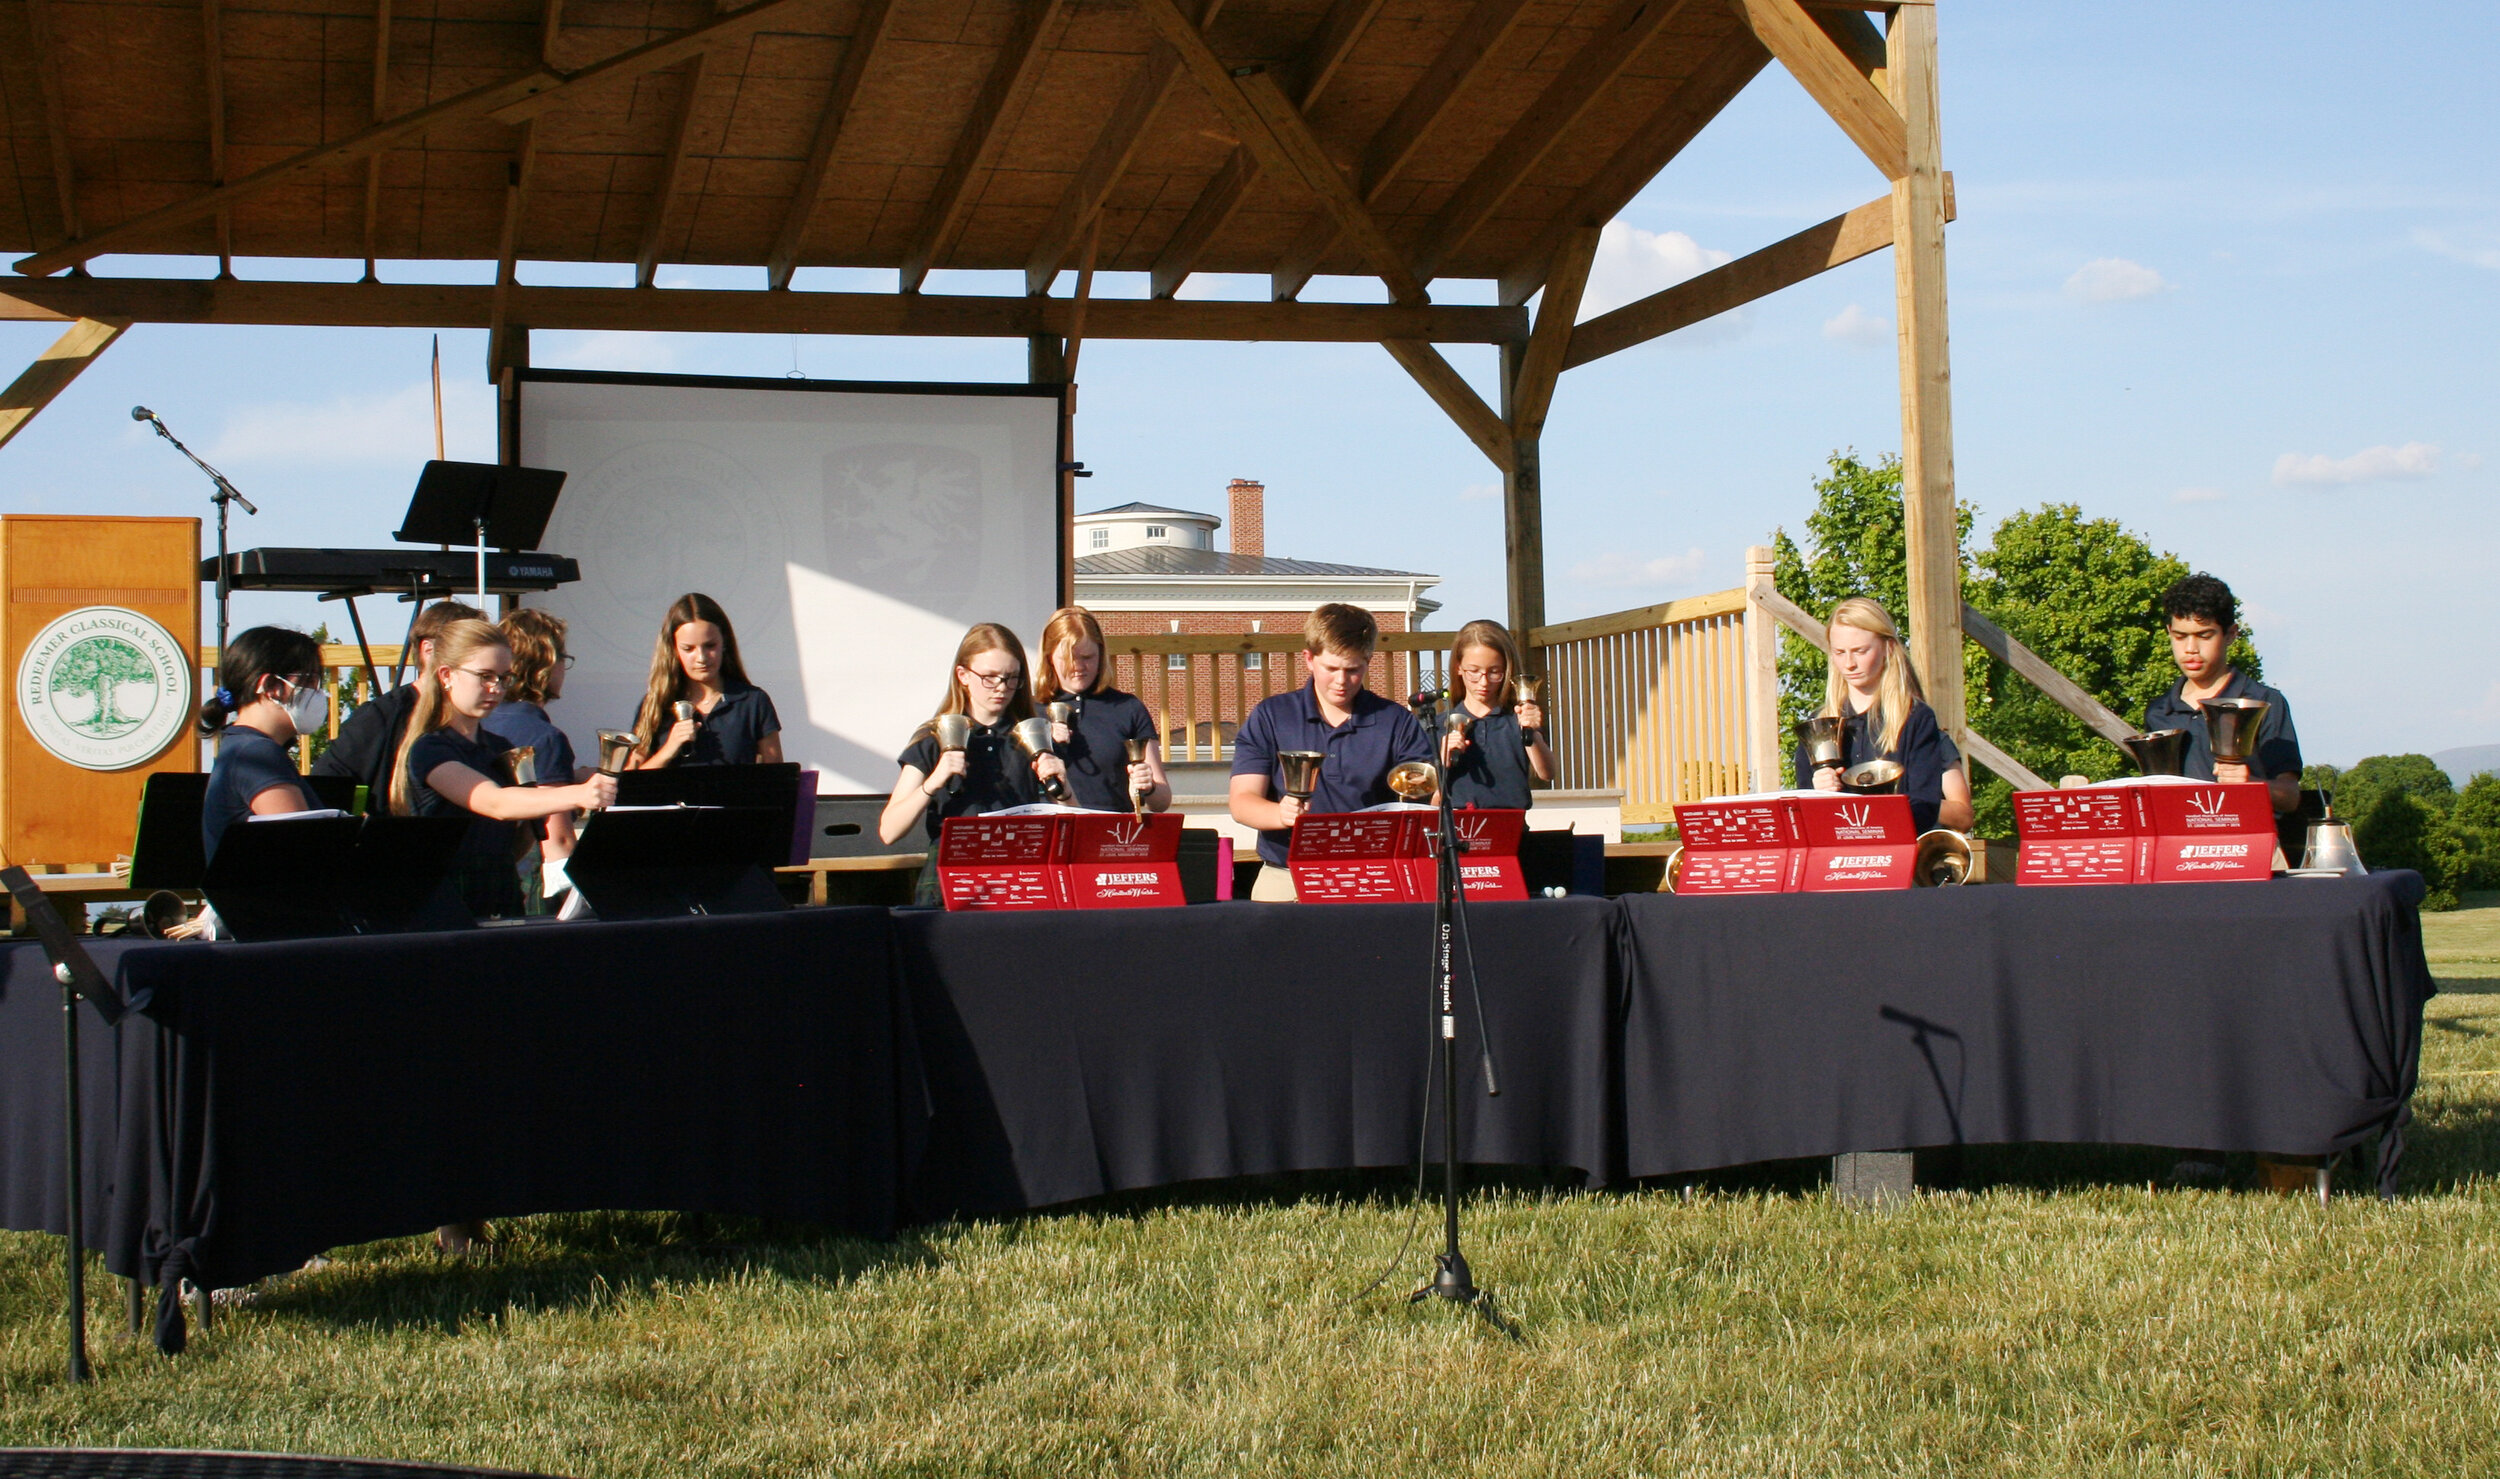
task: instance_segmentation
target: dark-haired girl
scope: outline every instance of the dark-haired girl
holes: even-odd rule
[[[669,607],[655,644],[648,685],[636,722],[637,745],[630,768],[782,762],[778,715],[768,693],[748,681],[731,621],[718,603],[702,593],[687,593]],[[676,718],[676,704],[691,703],[694,718]]]
[[[280,814],[314,809],[316,802],[287,752],[298,736],[312,734],[326,725],[328,700],[322,685],[320,648],[311,636],[284,628],[259,625],[235,635],[220,653],[217,691],[201,706],[199,730],[219,741],[201,813],[203,854],[212,860],[228,827],[248,814]]]

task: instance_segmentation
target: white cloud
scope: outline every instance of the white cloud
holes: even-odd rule
[[[1582,584],[1612,587],[1651,587],[1686,583],[1698,578],[1707,563],[1704,551],[1696,545],[1682,554],[1644,559],[1617,551],[1611,551],[1571,567],[1570,578]]]
[[[1823,322],[1822,331],[1826,339],[1859,347],[1874,347],[1893,340],[1893,326],[1890,318],[1868,313],[1855,303],[1850,303],[1839,314]]]
[[[2221,501],[2228,497],[2226,490],[2211,487],[2193,486],[2180,488],[2173,494],[2173,501],[2181,503],[2199,503]]]
[[[434,426],[430,386],[422,381],[398,391],[377,395],[341,396],[322,406],[277,402],[244,407],[233,415],[205,455],[214,461],[284,460],[294,462],[415,462],[434,456]],[[452,455],[458,456],[469,425],[493,426],[492,389],[471,377],[446,375],[444,384],[445,420]]]
[[[2411,442],[2399,447],[2382,444],[2364,449],[2341,460],[2321,454],[2282,454],[2275,463],[2271,480],[2278,486],[2325,486],[2396,480],[2420,480],[2439,472],[2439,448],[2429,443]]]
[[[2418,228],[2413,234],[2415,244],[2438,255],[2469,265],[2491,270],[2500,270],[2500,246],[2468,246],[2453,242],[2445,234]]]
[[[1472,484],[1461,489],[1458,496],[1462,501],[1480,501],[1498,498],[1502,492],[1500,484]]]
[[[1582,320],[1610,311],[1732,260],[1732,253],[1703,247],[1683,232],[1652,233],[1616,220],[1604,226],[1580,310]]]
[[[2173,286],[2157,271],[2125,258],[2100,258],[2087,263],[2066,280],[2063,291],[2070,297],[2085,303],[2107,303],[2146,299],[2171,290]]]

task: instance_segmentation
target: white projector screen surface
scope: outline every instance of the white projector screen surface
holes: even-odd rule
[[[576,664],[549,715],[591,764],[599,728],[629,728],[647,683],[660,621],[677,596],[697,590],[718,600],[732,619],[749,679],[770,692],[781,720],[784,757],[820,771],[819,794],[890,791],[897,754],[938,703],[963,630],[978,620],[1006,623],[1030,644],[1055,606],[1060,562],[1058,397],[1014,387],[995,393],[527,372],[520,388],[521,463],[569,473],[541,546],[579,561],[583,579],[525,602],[564,619]]]

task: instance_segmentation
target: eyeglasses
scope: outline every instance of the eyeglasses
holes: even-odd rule
[[[1462,667],[1456,670],[1459,677],[1463,679],[1488,679],[1502,676],[1505,670],[1500,667]]]
[[[571,653],[558,654],[556,661],[558,666],[562,669],[569,672],[575,667],[576,658]]]
[[[1021,674],[1013,670],[993,674],[967,668],[962,670],[970,679],[978,681],[991,690],[1002,691],[1014,688],[1021,682]]]
[[[510,685],[511,677],[509,673],[499,673],[463,668],[456,668],[451,671],[463,674],[478,682],[481,687],[490,691],[500,690]]]

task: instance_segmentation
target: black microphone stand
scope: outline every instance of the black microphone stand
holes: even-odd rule
[[[240,504],[247,515],[257,515],[257,509],[225,476],[191,451],[152,411],[140,406],[133,411],[134,418],[149,422],[160,435],[210,478],[215,487],[212,499],[217,511],[216,593],[218,646],[221,664],[228,636],[228,610],[230,591],[230,572],[228,566],[228,540],[229,504]]]
[[[1435,1277],[1409,1297],[1414,1304],[1435,1296],[1473,1307],[1515,1340],[1520,1334],[1495,1308],[1490,1292],[1476,1286],[1460,1245],[1461,1172],[1458,1145],[1457,1053],[1453,947],[1453,932],[1464,934],[1486,1087],[1489,1098],[1499,1093],[1472,946],[1472,934],[1466,926],[1462,857],[1445,764],[1437,801],[1437,882],[1433,936],[1432,989],[1437,1002],[1443,1085],[1442,1103],[1444,1248],[1435,1258]]]
[[[79,998],[84,995],[108,1025],[117,1024],[126,1006],[45,896],[20,866],[0,867],[0,881],[35,928],[62,991],[64,1068],[63,1087],[64,1156],[63,1161],[64,1226],[66,1245],[66,1315],[69,1381],[82,1384],[93,1380],[86,1342],[84,1272],[83,1133],[78,1026]]]

